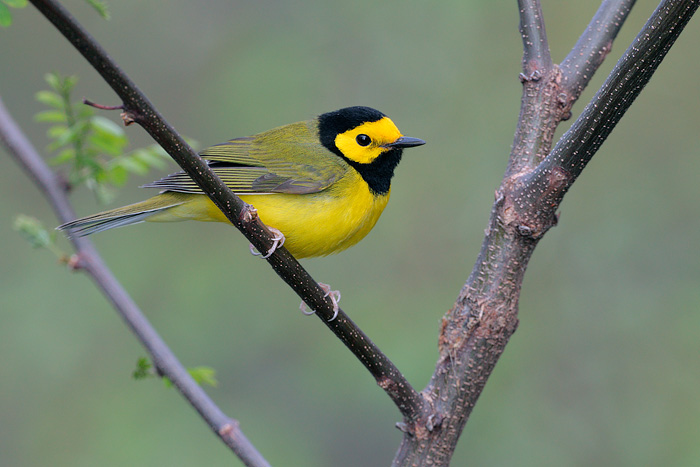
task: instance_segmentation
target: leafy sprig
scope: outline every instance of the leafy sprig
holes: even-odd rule
[[[122,127],[107,118],[95,114],[94,108],[72,101],[72,94],[77,82],[77,77],[73,76],[63,77],[55,73],[49,73],[45,78],[51,90],[38,91],[35,99],[50,108],[35,115],[36,121],[51,124],[47,132],[48,137],[52,140],[47,149],[56,155],[50,161],[52,165],[67,165],[71,168],[67,179],[71,186],[85,185],[95,194],[99,201],[104,203],[110,201],[114,195],[111,188],[124,185],[128,179],[129,174],[143,175],[153,168],[163,169],[166,165],[167,155],[159,146],[154,145],[129,152],[125,152],[128,140]]]
[[[28,4],[28,0],[0,0],[0,27],[10,27],[13,21],[12,14],[10,8],[25,8]],[[106,1],[100,0],[85,0],[103,19],[108,20],[110,19],[110,15]]]
[[[55,242],[55,232],[49,232],[39,220],[30,216],[21,214],[16,216],[13,224],[13,228],[35,248],[46,248],[57,256],[63,262],[68,262],[68,255],[57,246]]]
[[[214,387],[218,386],[218,381],[216,378],[216,370],[210,367],[199,366],[201,367],[194,367],[187,370],[196,382],[201,386],[207,385]],[[152,363],[145,357],[140,357],[137,361],[135,370],[132,373],[132,377],[137,380],[146,379],[159,376],[156,371]],[[169,378],[162,376],[163,380],[167,387],[172,387],[172,383]]]
[[[131,174],[144,175],[154,168],[163,170],[170,159],[160,146],[154,145],[127,151],[128,139],[124,130],[120,125],[96,113],[92,107],[73,101],[72,94],[78,81],[76,76],[63,77],[56,73],[49,73],[44,77],[50,89],[37,92],[36,99],[48,108],[35,115],[35,121],[49,124],[47,135],[51,141],[46,150],[53,154],[49,162],[52,166],[64,166],[68,168],[67,182],[70,187],[85,185],[94,193],[99,202],[106,203],[114,197],[114,188],[124,185]],[[47,248],[53,252],[64,262],[68,257],[55,244],[55,235],[49,233],[38,220],[26,215],[18,215],[13,226],[35,248]]]
[[[13,20],[12,15],[10,8],[23,8],[27,6],[29,0],[0,0],[0,27],[8,27],[12,24]]]

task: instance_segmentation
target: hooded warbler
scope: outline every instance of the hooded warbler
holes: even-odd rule
[[[388,116],[372,108],[355,106],[323,114],[314,119],[286,125],[249,137],[237,138],[205,149],[200,154],[216,174],[245,202],[254,205],[263,224],[281,232],[286,238],[285,247],[297,258],[329,255],[346,249],[364,238],[375,225],[389,199],[391,178],[405,148],[426,144],[424,140],[403,136]],[[229,222],[223,214],[186,173],[181,171],[144,186],[162,189],[159,194],[145,201],[75,220],[57,227],[73,236],[83,236],[113,228],[145,221],[160,222],[187,220]]]

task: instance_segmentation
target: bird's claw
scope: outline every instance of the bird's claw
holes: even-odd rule
[[[268,249],[267,253],[263,255],[262,253],[258,252],[252,244],[249,245],[249,248],[252,255],[257,256],[261,256],[262,259],[266,259],[270,257],[274,252],[284,244],[286,238],[282,232],[277,229],[271,227],[267,227],[273,235],[272,238],[273,242],[272,246]]]
[[[333,305],[333,309],[334,313],[331,319],[328,320],[328,322],[335,320],[337,316],[339,311],[339,307],[338,303],[341,297],[340,291],[336,290],[331,290],[330,285],[323,283],[319,283],[319,285],[325,293],[324,297],[329,297]],[[300,310],[306,315],[311,315],[315,313],[315,310],[308,311],[306,303],[302,301],[300,305]]]

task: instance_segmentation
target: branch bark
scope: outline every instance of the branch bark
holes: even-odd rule
[[[153,362],[159,373],[169,378],[177,389],[197,411],[211,428],[245,465],[253,467],[266,467],[270,465],[244,435],[237,421],[226,416],[195,381],[154,329],[136,304],[114,276],[104,262],[90,240],[84,237],[72,237],[70,240],[75,248],[78,260],[77,267],[87,272],[118,313],[150,354]],[[11,155],[44,194],[62,223],[75,219],[75,213],[65,192],[65,185],[47,165],[9,113],[0,98],[0,138]]]
[[[648,82],[700,4],[699,0],[669,0],[661,2],[633,42],[618,62],[603,85],[572,126],[562,137],[547,158],[531,175],[531,179],[526,183],[539,183],[555,172],[567,173],[570,178],[568,185],[574,182]],[[564,197],[565,190],[556,196]]]
[[[535,80],[540,75],[553,67],[546,32],[544,18],[542,12],[541,6],[537,0],[518,0],[520,12],[520,31],[524,50],[522,62],[523,72],[521,76],[521,80]]]
[[[422,394],[436,406],[428,424],[414,436],[405,434],[393,465],[448,465],[458,438],[492,370],[517,326],[518,301],[523,277],[530,258],[539,240],[557,222],[556,211],[568,189],[603,142],[654,72],[698,6],[699,0],[666,0],[658,7],[594,98],[571,128],[550,153],[554,130],[563,118],[567,118],[569,110],[602,61],[634,2],[628,1],[605,1],[587,29],[561,67],[548,67],[546,35],[538,1],[520,0],[524,52],[522,80],[524,86],[520,118],[507,170],[497,192],[485,238],[478,259],[453,308],[445,315],[439,340],[440,354],[434,375]]]
[[[584,32],[560,66],[562,77],[561,87],[567,94],[567,99],[575,101],[585,88],[596,71],[612,48],[613,42],[631,10],[637,0],[604,0]]]
[[[136,86],[99,45],[58,2],[51,0],[31,0],[34,5],[71,43],[101,75],[122,100],[124,110],[128,117],[139,124],[159,143],[202,189],[222,211],[233,225],[238,228],[259,251],[267,251],[273,243],[268,229],[254,216],[249,215],[248,207],[233,193],[165,120]],[[404,417],[407,429],[411,431],[413,425],[427,416],[429,409],[424,400],[415,390],[396,367],[341,309],[336,319],[331,320],[335,313],[330,299],[319,285],[285,248],[278,248],[267,260],[275,271],[316,313],[323,322],[351,351],[369,371],[398,407]]]

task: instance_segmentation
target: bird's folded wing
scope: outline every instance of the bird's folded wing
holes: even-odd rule
[[[260,138],[253,137],[234,139],[224,143],[210,147],[199,153],[212,169],[234,193],[257,194],[282,193],[305,194],[322,191],[340,179],[350,167],[340,158],[323,147],[313,139],[305,140],[285,131],[285,134],[271,134],[266,137],[265,144],[259,144]],[[202,194],[202,190],[196,184],[186,173],[181,171],[144,186],[169,191]],[[275,148],[273,153],[265,148]]]

